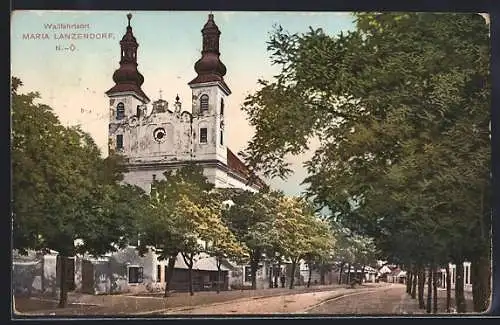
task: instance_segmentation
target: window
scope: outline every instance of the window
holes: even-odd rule
[[[123,148],[123,135],[120,134],[116,136],[116,146],[117,150],[122,150]]]
[[[246,266],[245,269],[245,282],[250,282],[252,281],[251,272],[251,268],[250,266]]]
[[[221,98],[220,114],[222,117],[224,114],[224,100],[225,99]]]
[[[124,104],[120,102],[117,106],[116,115],[116,119],[119,120],[123,119],[125,116],[125,111]]]
[[[154,182],[156,179],[156,174],[152,174],[152,178]]]
[[[221,129],[220,134],[220,145],[223,145],[223,132]]]
[[[200,143],[206,143],[208,142],[207,135],[207,128],[201,128],[200,131]]]
[[[142,283],[143,281],[143,267],[129,267],[128,272],[128,283]]]
[[[202,113],[206,111],[208,111],[208,107],[209,99],[208,95],[205,94],[200,97],[200,112]]]
[[[455,268],[452,268],[452,283],[455,284]]]
[[[469,274],[469,266],[465,266],[465,284],[469,284],[469,279],[468,274],[469,276],[468,272]]]
[[[157,282],[161,282],[161,265],[157,265]]]
[[[141,112],[141,107],[142,106],[138,105],[137,104],[136,113],[137,118],[140,118]]]

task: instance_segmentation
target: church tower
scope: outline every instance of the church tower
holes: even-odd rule
[[[126,32],[120,42],[120,67],[114,72],[113,76],[114,86],[105,93],[110,98],[109,149],[123,153],[127,157],[130,152],[130,140],[128,134],[125,130],[128,126],[135,124],[140,117],[145,114],[145,105],[151,101],[141,88],[145,78],[137,71],[137,50],[139,45],[134,36],[130,22],[132,14],[127,14],[128,24],[126,28]]]
[[[202,30],[203,46],[200,59],[196,62],[194,66],[197,76],[188,84],[192,90],[193,110],[193,152],[195,160],[211,160],[215,159],[227,166],[227,150],[224,123],[225,106],[227,107],[226,98],[232,93],[223,78],[226,73],[226,66],[220,61],[219,40],[221,32],[215,23],[213,14],[209,14],[208,19]]]

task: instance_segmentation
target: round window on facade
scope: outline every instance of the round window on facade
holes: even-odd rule
[[[153,134],[155,141],[160,142],[160,143],[164,141],[165,141],[166,137],[166,132],[164,128],[158,128],[154,130]]]

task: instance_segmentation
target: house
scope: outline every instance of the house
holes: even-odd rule
[[[347,278],[353,279],[356,278],[363,282],[375,282],[377,271],[373,268],[369,266],[365,266],[364,268],[360,267],[351,266],[349,271],[349,268],[345,268],[343,271],[343,278],[345,279],[344,282],[347,282]]]
[[[406,271],[401,270],[398,266],[397,268],[393,269],[390,273],[386,274],[386,281],[389,283],[406,283]]]
[[[382,281],[387,281],[387,276],[393,272],[393,270],[397,267],[386,264],[385,264],[378,270],[377,277]]]
[[[471,262],[467,261],[463,263],[464,275],[464,292],[472,292],[471,269]],[[449,269],[451,281],[451,289],[454,290],[456,282],[456,265],[449,263]],[[443,268],[438,271],[439,281],[440,287],[446,289],[446,269]]]
[[[338,272],[335,272],[332,267],[331,269],[325,271],[323,275],[324,277],[324,284],[327,285],[333,284],[338,282]],[[302,260],[300,263],[300,277],[306,285],[309,280],[309,265]],[[321,284],[321,273],[319,269],[313,268],[311,271],[311,285],[317,285]]]
[[[45,254],[33,251],[28,251],[26,255],[22,255],[16,250],[12,250],[12,290],[15,295],[24,295],[28,296],[39,295],[43,295],[56,296],[59,284],[59,279],[56,272],[57,256],[57,252],[51,250]]]

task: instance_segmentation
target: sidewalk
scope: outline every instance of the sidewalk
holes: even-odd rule
[[[280,288],[253,290],[244,290],[222,291],[219,295],[215,292],[196,292],[194,296],[190,296],[189,293],[174,293],[166,299],[161,296],[153,296],[109,295],[90,295],[71,293],[68,298],[69,307],[62,309],[58,309],[56,300],[32,298],[16,298],[16,308],[19,314],[32,315],[120,315],[143,314],[153,313],[156,311],[163,311],[174,308],[179,308],[183,309],[195,306],[209,305],[242,299],[259,299],[267,297],[286,296],[302,293],[307,293],[331,291],[338,289],[345,288],[345,285],[331,285],[325,286],[299,287],[291,290],[286,288]],[[377,284],[366,284],[362,287],[370,287]],[[41,308],[36,308],[37,302]]]
[[[404,292],[401,297],[400,305],[393,311],[397,314],[427,314],[425,309],[420,309],[418,305],[418,299],[412,299],[411,296]],[[455,296],[454,290],[451,291],[451,313],[446,312],[446,289],[440,290],[438,288],[438,314],[456,314],[455,303],[454,294]],[[468,292],[465,293],[466,305],[466,313],[473,313],[473,309],[472,294]],[[424,302],[427,303],[427,296],[425,293],[424,298]]]

